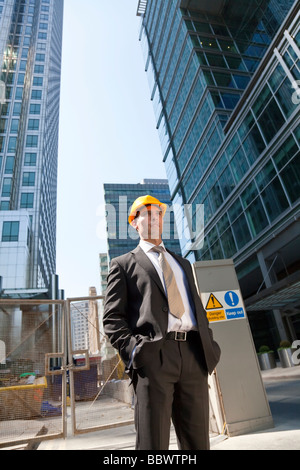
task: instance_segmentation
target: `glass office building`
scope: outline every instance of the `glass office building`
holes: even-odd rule
[[[56,269],[56,205],[58,138],[63,14],[63,0],[0,0],[0,180],[0,273],[3,289],[48,289]]]
[[[300,334],[300,228],[299,224],[300,192],[300,106],[300,24],[299,1],[257,0],[237,1],[227,0],[148,0],[138,2],[138,14],[141,18],[141,41],[155,114],[173,203],[178,204],[193,204],[193,210],[203,203],[205,215],[205,233],[191,240],[180,237],[182,254],[191,261],[233,258],[247,309],[256,346],[266,343],[275,348],[281,338],[296,339]]]
[[[145,195],[150,195],[158,199],[159,201],[168,205],[168,209],[164,218],[164,226],[163,239],[166,247],[177,254],[181,254],[180,245],[174,219],[174,214],[171,208],[171,201],[168,180],[154,179],[144,179],[141,183],[135,184],[104,184],[104,195],[106,210],[106,215],[108,258],[108,264],[111,259],[126,253],[136,248],[139,242],[139,236],[135,229],[128,224],[128,217],[130,209],[134,201],[138,198]]]

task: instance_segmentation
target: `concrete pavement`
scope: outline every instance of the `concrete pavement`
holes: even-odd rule
[[[229,438],[212,446],[212,450],[300,450],[300,366],[284,369],[280,367],[266,371],[262,371],[262,375],[274,423],[274,428],[267,430]]]
[[[284,369],[280,367],[266,371],[261,371],[274,421],[274,428],[267,430],[234,437],[216,436],[211,436],[211,450],[300,450],[300,366]],[[42,442],[37,450],[134,450],[135,442],[135,432],[134,425],[130,425],[93,433],[74,436],[68,436],[66,440],[60,439]],[[175,431],[171,429],[170,450],[177,450]]]

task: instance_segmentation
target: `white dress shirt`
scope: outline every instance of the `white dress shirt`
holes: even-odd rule
[[[168,319],[168,331],[189,331],[193,329],[197,329],[195,317],[192,307],[190,303],[186,286],[186,277],[180,265],[171,254],[166,251],[164,253],[165,257],[174,273],[178,288],[181,295],[185,311],[181,319],[178,319],[169,312]],[[140,246],[151,261],[157,271],[163,285],[166,291],[163,273],[158,261],[159,253],[150,250],[156,245],[154,245],[144,240],[140,240]],[[163,242],[159,245],[165,249]]]

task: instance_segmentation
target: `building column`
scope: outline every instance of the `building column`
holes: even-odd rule
[[[270,268],[267,267],[265,260],[264,255],[262,251],[258,251],[260,252],[257,252],[257,256],[259,263],[260,267],[266,287],[267,288],[271,287],[273,284],[270,272]],[[284,325],[281,313],[281,311],[277,309],[272,309],[276,324],[279,334],[281,340],[283,340],[287,339],[287,334]]]

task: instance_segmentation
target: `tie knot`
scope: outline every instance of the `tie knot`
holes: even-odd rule
[[[150,250],[160,254],[165,252],[165,251],[164,247],[160,246],[156,246],[154,247]]]

